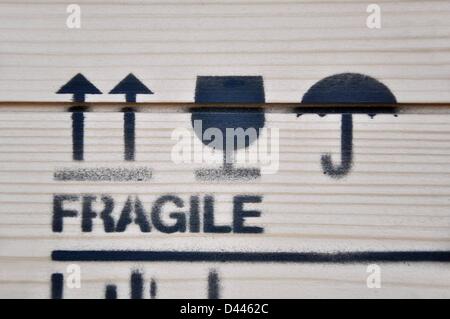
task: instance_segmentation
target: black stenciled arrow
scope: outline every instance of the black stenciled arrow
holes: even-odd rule
[[[153,94],[153,92],[131,73],[130,73],[112,89],[109,93],[112,94],[125,94],[125,98],[127,103],[136,103],[136,94]],[[124,113],[124,159],[127,161],[133,161],[135,158],[135,117],[133,108],[129,107],[122,109]]]
[[[130,73],[112,89],[109,93],[112,94],[125,94],[126,102],[132,103],[136,103],[136,94],[153,94],[153,92],[131,73]]]
[[[72,134],[73,160],[80,161],[84,161],[84,112],[87,108],[80,106],[75,106],[70,109],[72,113]],[[102,92],[96,87],[85,77],[80,73],[78,73],[55,93],[60,94],[73,94],[73,101],[79,103],[84,103],[86,94],[102,94]]]
[[[76,75],[64,85],[55,93],[60,94],[73,94],[73,101],[76,102],[81,102],[79,103],[85,102],[85,98],[86,94],[102,94],[102,92],[96,87],[85,77],[80,73]]]

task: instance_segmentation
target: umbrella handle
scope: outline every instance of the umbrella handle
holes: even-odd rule
[[[329,154],[322,155],[321,162],[324,173],[334,178],[338,179],[343,177],[347,175],[350,171],[352,166],[353,158],[353,131],[352,114],[342,114],[341,121],[341,162],[339,166],[335,166],[332,161],[331,155]]]

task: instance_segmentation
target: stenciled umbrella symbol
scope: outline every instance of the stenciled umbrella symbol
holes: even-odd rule
[[[371,77],[362,74],[352,73],[343,73],[324,78],[312,86],[303,96],[302,103],[307,104],[316,104],[321,106],[317,108],[313,107],[301,107],[297,109],[297,114],[310,113],[317,113],[321,116],[332,113],[341,114],[341,161],[339,165],[334,165],[330,154],[324,154],[321,158],[321,163],[324,173],[334,178],[341,178],[345,176],[350,172],[353,162],[353,125],[352,114],[361,113],[365,113],[372,117],[379,113],[395,113],[395,108],[391,105],[396,104],[396,99],[388,87]],[[354,106],[348,106],[350,104]]]

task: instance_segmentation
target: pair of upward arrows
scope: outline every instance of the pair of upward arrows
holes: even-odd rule
[[[73,94],[73,102],[85,102],[85,98],[86,94],[102,94],[102,92],[80,73],[79,73],[70,80],[55,93],[60,94]],[[130,73],[109,92],[109,94],[124,94],[126,101],[132,103],[136,102],[136,94],[153,94],[153,92],[148,88],[138,79],[134,75]]]

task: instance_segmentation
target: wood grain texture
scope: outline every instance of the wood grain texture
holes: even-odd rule
[[[188,102],[193,100],[195,80],[198,75],[264,75],[267,102],[299,102],[303,94],[315,83],[326,76],[346,72],[362,73],[376,78],[388,86],[400,102],[450,102],[449,58],[450,6],[449,1],[377,1],[382,10],[382,29],[366,28],[367,5],[374,1],[241,1],[113,1],[103,2],[88,0],[75,1],[81,6],[82,16],[81,29],[67,29],[66,24],[66,1],[14,1],[0,0],[0,7],[0,100],[5,101],[67,101],[70,97],[53,94],[76,73],[82,72],[105,94],[89,97],[90,101],[117,101],[121,97],[106,94],[131,71],[156,94],[137,98],[143,101],[168,102]]]
[[[380,0],[382,29],[366,28],[368,0],[300,0],[122,1],[0,0],[0,298],[49,298],[52,273],[68,274],[67,267],[72,264],[81,266],[81,289],[64,287],[64,298],[105,298],[105,285],[116,285],[119,298],[130,298],[130,274],[137,269],[144,275],[144,298],[150,298],[150,280],[157,284],[156,298],[204,298],[208,296],[208,273],[217,272],[221,298],[401,298],[450,298],[449,258],[440,262],[341,262],[302,263],[166,262],[71,262],[51,260],[53,250],[107,250],[269,252],[291,252],[327,254],[373,252],[450,252],[450,23],[450,1]],[[201,163],[175,164],[170,155],[176,142],[170,138],[175,128],[192,132],[190,108],[194,99],[196,78],[202,76],[255,75],[264,76],[266,127],[279,130],[279,170],[251,181],[206,182],[195,179],[195,169],[220,166]],[[169,211],[187,212],[191,196],[213,196],[216,223],[224,225],[232,223],[234,198],[238,195],[260,196],[263,202],[248,204],[245,208],[261,210],[261,217],[247,219],[246,224],[265,228],[262,234],[188,232],[167,234],[153,228],[148,234],[132,223],[124,232],[105,233],[101,218],[94,218],[91,232],[82,231],[82,217],[63,218],[63,232],[54,231],[54,197],[63,194],[75,194],[79,199],[64,206],[82,212],[82,196],[97,196],[92,208],[101,212],[100,196],[108,196],[114,200],[113,217],[117,220],[129,196],[140,199],[148,217],[156,200],[167,193],[180,197],[185,207],[166,206],[163,212],[166,223]],[[292,110],[311,86],[327,76],[347,72],[367,74],[387,85],[399,102],[398,115],[380,114],[372,118],[364,114],[353,115],[353,163],[350,173],[341,180],[323,173],[321,158],[326,153],[338,164],[341,150],[341,115],[298,115]],[[86,97],[90,111],[84,114],[84,161],[73,161],[72,126],[70,96],[54,93],[77,73],[82,73],[105,94]],[[143,167],[150,171],[145,181],[64,181],[54,175],[65,169],[121,169]],[[125,97],[106,94],[131,72],[156,94],[138,97],[138,104],[120,103]],[[136,106],[135,161],[124,161],[124,127],[122,107]],[[81,29],[67,29],[67,5],[74,2],[81,6]],[[381,289],[367,288],[368,264],[381,266]],[[192,142],[199,147],[200,143],[194,136]]]
[[[337,162],[340,150],[340,115],[325,116],[266,113],[266,126],[280,129],[280,163],[278,172],[251,182],[200,182],[195,180],[194,170],[205,165],[173,163],[169,155],[175,142],[171,139],[172,129],[181,127],[190,130],[190,113],[179,112],[153,113],[136,113],[136,162],[128,163],[123,162],[123,114],[116,112],[99,112],[85,113],[85,162],[79,163],[72,161],[70,112],[30,112],[19,109],[0,112],[0,297],[49,297],[50,275],[54,272],[65,273],[68,263],[51,261],[50,252],[57,249],[86,249],[268,251],[332,252],[371,251],[448,251],[450,247],[450,135],[448,114],[423,114],[377,115],[373,120],[366,115],[354,115],[354,163],[351,173],[343,179],[336,180],[324,175],[320,163],[320,155],[330,153]],[[129,277],[132,269],[141,269],[145,278],[145,297],[148,298],[149,280],[155,278],[158,285],[158,297],[205,298],[208,270],[216,269],[221,279],[221,296],[230,298],[387,297],[450,297],[449,263],[381,263],[382,289],[367,289],[366,284],[368,263],[332,264],[315,264],[153,263],[133,262],[109,263],[81,262],[82,276],[82,289],[65,289],[65,297],[103,298],[105,283],[117,284],[119,297],[129,297]],[[54,194],[110,194],[120,211],[128,195],[139,196],[148,212],[155,199],[164,194],[175,194],[187,202],[190,195],[212,194],[216,200],[216,218],[218,223],[230,223],[233,195],[254,194],[263,196],[263,203],[248,205],[262,211],[261,218],[249,218],[249,224],[262,226],[266,231],[262,234],[161,233],[155,230],[143,234],[136,225],[130,225],[124,233],[105,233],[99,219],[94,219],[93,232],[81,232],[80,218],[65,218],[63,233],[52,233],[52,203]],[[153,170],[152,180],[144,182],[62,182],[53,180],[54,170],[64,167],[126,167],[147,166]],[[80,210],[80,202],[67,206]]]

